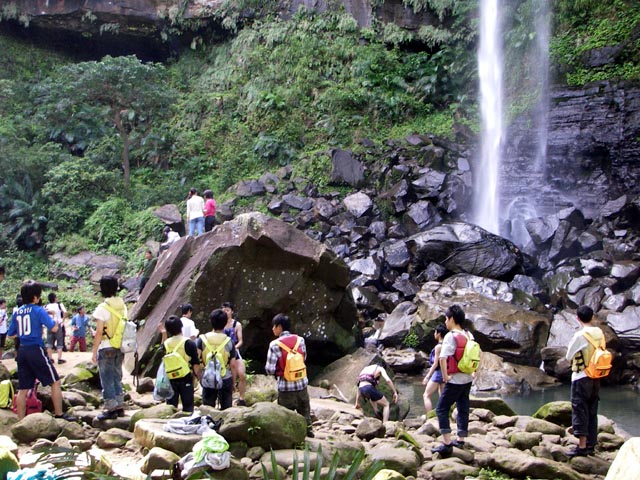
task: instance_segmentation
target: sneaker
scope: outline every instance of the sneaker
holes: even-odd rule
[[[315,436],[312,430],[308,430],[306,434],[306,437],[310,438],[314,438]]]
[[[574,457],[581,456],[588,456],[590,453],[588,448],[584,448],[576,447],[565,454],[570,458]]]
[[[464,449],[465,443],[464,441],[458,439],[458,440],[453,441],[451,444],[453,446],[462,449]]]
[[[54,416],[54,418],[58,419],[62,419],[67,421],[70,422],[77,422],[78,420],[78,418],[71,415],[67,413],[63,413],[62,415],[58,416]]]
[[[121,418],[125,416],[125,412],[124,408],[119,408],[115,410],[115,412],[117,415],[117,417],[121,417]]]
[[[442,444],[437,447],[432,448],[431,451],[432,453],[436,453],[440,454],[441,457],[445,457],[445,458],[451,455],[453,451],[453,448],[451,444]]]
[[[62,359],[59,359],[58,362],[58,364],[62,364],[66,363],[66,360]]]
[[[247,405],[245,400],[243,399],[238,399],[236,405],[239,406],[245,406]]]
[[[116,410],[112,410],[114,411],[105,411],[100,414],[96,417],[99,421],[110,420],[112,420],[118,418],[118,414]]]

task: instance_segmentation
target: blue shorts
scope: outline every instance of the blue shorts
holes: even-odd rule
[[[374,402],[379,400],[383,398],[383,394],[377,390],[377,388],[370,384],[367,384],[359,388],[359,393],[366,399],[370,400]]]
[[[21,345],[18,350],[17,358],[18,374],[18,388],[21,390],[27,390],[34,387],[36,378],[43,386],[47,386],[59,380],[59,376],[52,362],[47,356],[45,350],[40,346],[23,346]]]
[[[435,371],[431,378],[431,381],[435,383],[444,383],[444,380],[442,375],[442,371],[439,369]]]

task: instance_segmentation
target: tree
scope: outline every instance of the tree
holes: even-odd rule
[[[124,176],[124,184],[127,189],[130,182],[130,155],[132,148],[142,144],[151,132],[154,124],[165,116],[174,98],[174,93],[168,86],[167,72],[161,64],[143,63],[133,56],[115,57],[106,56],[99,62],[94,61],[62,66],[54,74],[33,88],[37,110],[48,127],[51,138],[68,146],[72,153],[80,154],[99,141],[111,130],[115,129],[120,137],[122,149],[121,160]]]

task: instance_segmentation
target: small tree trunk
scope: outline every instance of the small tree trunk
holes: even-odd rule
[[[114,110],[114,122],[120,134],[123,143],[122,160],[123,172],[124,176],[123,179],[125,189],[128,193],[130,185],[130,160],[129,158],[130,142],[129,136],[123,124],[119,109],[116,107]]]

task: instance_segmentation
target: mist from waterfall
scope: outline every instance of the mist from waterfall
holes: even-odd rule
[[[499,0],[481,0],[480,17],[480,44],[478,52],[478,66],[480,85],[482,129],[481,134],[481,147],[480,160],[475,171],[474,206],[473,219],[476,224],[493,233],[499,234],[499,178],[503,132],[503,81],[502,74],[503,68],[501,28],[499,14]]]

